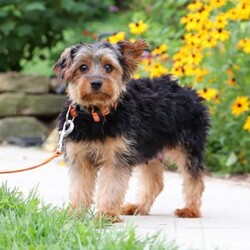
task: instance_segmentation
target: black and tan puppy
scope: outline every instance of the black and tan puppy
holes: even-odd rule
[[[80,44],[66,49],[62,54],[54,69],[58,76],[67,83],[69,100],[63,109],[59,117],[58,129],[61,130],[66,118],[67,111],[70,111],[69,119],[73,118],[74,129],[64,141],[66,158],[70,167],[70,176],[71,184],[70,199],[72,207],[76,209],[88,209],[92,203],[93,194],[98,176],[97,205],[98,212],[119,221],[119,214],[148,214],[155,199],[163,188],[163,169],[162,160],[166,157],[178,165],[184,179],[183,188],[185,207],[176,210],[175,215],[182,217],[200,217],[201,198],[204,188],[203,173],[204,169],[203,154],[209,123],[208,110],[201,104],[202,100],[193,89],[179,86],[175,78],[171,75],[166,75],[160,78],[132,80],[132,76],[137,67],[138,60],[148,45],[140,40],[133,43],[122,41],[114,45],[104,41],[91,44]],[[123,204],[130,177],[134,167],[139,167],[141,172],[140,178],[141,188],[136,204]]]

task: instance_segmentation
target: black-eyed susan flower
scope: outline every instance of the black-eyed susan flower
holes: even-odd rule
[[[191,11],[196,11],[200,10],[203,6],[203,3],[201,1],[197,0],[193,2],[188,5],[187,8]]]
[[[160,44],[162,45],[156,47],[156,49],[155,47],[151,53],[152,56],[155,56],[160,55],[164,53],[165,53],[168,48],[166,44]]]
[[[211,36],[212,37],[208,37],[205,39],[204,40],[202,44],[202,47],[205,48],[212,48],[217,46],[217,41],[219,41],[215,38]]]
[[[205,100],[210,101],[216,98],[217,95],[218,97],[218,90],[214,88],[204,88],[202,89],[197,91],[198,94],[205,99]]]
[[[227,3],[227,0],[210,0],[209,3],[211,7],[215,9],[219,8],[223,6]]]
[[[249,100],[247,96],[240,96],[238,97],[237,97],[235,101],[233,103],[231,107],[231,111],[233,115],[237,116],[249,110],[249,104],[250,104]]]
[[[233,8],[229,10],[225,13],[227,16],[227,18],[233,21],[235,21],[239,19],[240,19],[239,14],[239,13],[236,8]]]
[[[125,32],[119,32],[114,34],[110,36],[109,36],[107,40],[111,43],[116,43],[122,40],[125,40]]]
[[[250,131],[250,116],[248,116],[244,124],[243,129],[248,131],[249,133]]]
[[[163,75],[168,73],[168,69],[163,66],[162,64],[155,62],[151,65],[150,73],[150,77],[152,78],[155,77],[159,77]]]
[[[250,5],[249,0],[243,0],[236,6],[236,10],[238,13],[238,15],[241,20],[248,20],[250,17]]]
[[[240,40],[237,45],[237,48],[241,49],[246,53],[250,53],[250,38],[245,38],[241,40]]]
[[[235,86],[237,82],[236,83],[236,78],[233,76],[226,81],[228,84],[228,85],[233,86]]]
[[[182,77],[185,73],[184,66],[180,66],[174,65],[171,70],[171,72],[174,76],[175,75],[179,77]]]
[[[229,39],[230,33],[228,30],[222,29],[216,29],[213,33],[215,39],[216,39],[223,42],[224,41],[225,41]]]
[[[141,20],[135,23],[129,23],[130,32],[133,34],[141,34],[145,32],[148,28],[148,25]]]
[[[216,17],[214,23],[214,27],[217,29],[222,29],[226,27],[228,23],[227,20],[227,15],[223,13],[222,13],[217,16]]]

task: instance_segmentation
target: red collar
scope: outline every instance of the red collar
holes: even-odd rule
[[[84,109],[85,110],[80,109],[82,113],[83,112],[91,114],[92,117],[95,122],[99,122],[103,120],[105,117],[106,116],[110,113],[110,110],[109,109],[102,111],[99,110],[95,112],[89,112]],[[69,107],[69,112],[72,117],[75,118],[79,115],[79,111],[78,111],[77,107],[79,107],[78,105],[70,104]]]

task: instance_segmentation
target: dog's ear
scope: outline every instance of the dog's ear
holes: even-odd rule
[[[126,80],[129,80],[132,76],[133,72],[137,69],[139,59],[143,53],[145,49],[146,49],[150,46],[143,40],[138,40],[132,43],[128,41],[119,41],[117,44],[119,47],[124,60],[124,62],[123,62],[126,67],[125,72],[123,73],[127,74],[126,78],[129,78]]]
[[[66,83],[70,81],[72,77],[71,66],[77,51],[81,45],[75,45],[77,46],[72,46],[68,48],[65,49],[61,55],[60,58],[53,67],[53,70],[57,76],[61,79]]]

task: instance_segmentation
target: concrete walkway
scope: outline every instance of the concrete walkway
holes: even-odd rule
[[[206,179],[206,189],[203,198],[202,212],[204,217],[200,219],[188,219],[176,218],[173,213],[174,209],[183,207],[181,192],[181,185],[182,181],[179,175],[169,172],[165,172],[165,188],[156,201],[149,216],[123,216],[124,222],[132,222],[137,225],[137,231],[139,235],[144,235],[160,231],[169,241],[175,240],[180,249],[214,249],[239,250],[250,249],[250,188],[243,186],[238,183],[210,178]],[[68,186],[67,167],[61,164],[62,158],[58,158],[51,163],[39,169],[17,174],[0,175],[0,183],[8,182],[9,187],[17,186],[23,193],[28,193],[33,187],[38,186],[38,191],[44,202],[60,206],[67,203]],[[51,154],[37,149],[27,149],[8,146],[0,146],[0,170],[26,167],[40,162]],[[132,178],[126,200],[131,201],[135,200],[136,183],[136,179]]]

